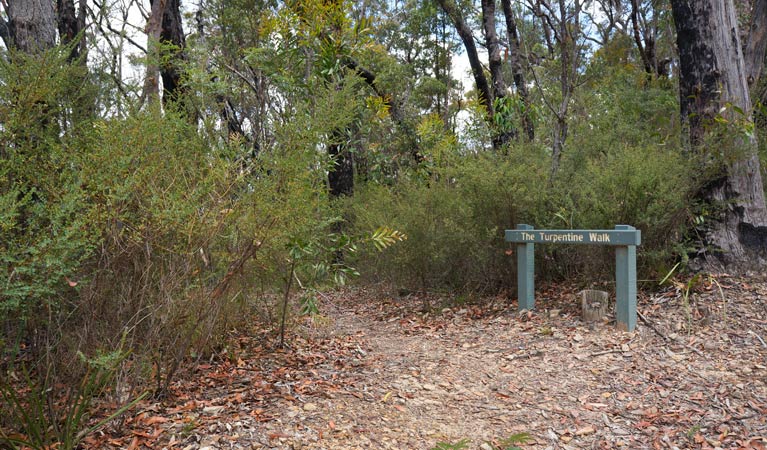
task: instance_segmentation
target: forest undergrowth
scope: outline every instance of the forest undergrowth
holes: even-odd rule
[[[280,348],[273,329],[258,322],[229,336],[226,353],[200,361],[178,375],[164,399],[141,398],[124,416],[83,439],[86,448],[327,449],[389,448],[394,449],[468,448],[519,449],[572,448],[732,448],[757,450],[765,448],[767,400],[765,386],[767,346],[767,288],[763,279],[724,277],[698,281],[687,291],[683,282],[640,294],[638,329],[632,333],[618,332],[610,320],[590,325],[581,321],[575,285],[555,283],[542,287],[536,312],[518,313],[505,295],[472,298],[432,293],[399,294],[385,287],[344,289],[322,294],[319,314],[296,319],[287,348]],[[101,399],[89,424],[107,416],[114,406]]]

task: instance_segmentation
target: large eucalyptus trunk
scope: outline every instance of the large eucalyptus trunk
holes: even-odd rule
[[[53,2],[49,0],[14,0],[9,2],[7,7],[8,21],[8,42],[12,48],[27,54],[33,54],[52,48],[56,43],[56,19]]]
[[[688,146],[694,155],[714,155],[722,148],[726,154],[720,156],[721,169],[714,174],[698,194],[701,200],[721,209],[721,214],[713,218],[705,233],[705,242],[712,251],[705,253],[704,258],[708,266],[724,265],[733,268],[747,268],[756,264],[764,264],[767,253],[767,212],[755,137],[737,128],[750,122],[752,106],[749,95],[746,67],[741,47],[736,12],[732,0],[672,0],[672,10],[677,31],[677,39],[680,61],[680,101],[681,113],[689,139]],[[734,125],[734,129],[726,130],[724,143],[716,141],[717,149],[705,147],[711,143],[717,129],[715,125],[723,119]]]
[[[175,101],[179,100],[183,93],[184,89],[182,82],[183,63],[186,59],[185,49],[186,45],[180,9],[180,0],[166,0],[163,10],[162,23],[160,38],[161,42],[168,47],[169,55],[162,57],[163,63],[160,69],[163,86],[163,103],[166,104],[170,101]]]

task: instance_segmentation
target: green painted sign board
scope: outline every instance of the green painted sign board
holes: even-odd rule
[[[619,328],[630,332],[635,329],[637,316],[636,311],[637,280],[636,273],[636,247],[641,244],[641,231],[627,225],[617,225],[613,230],[535,230],[531,225],[521,224],[514,230],[505,230],[505,241],[516,243],[517,259],[517,271],[519,310],[533,310],[535,301],[534,294],[534,244],[579,244],[616,246],[616,321]]]

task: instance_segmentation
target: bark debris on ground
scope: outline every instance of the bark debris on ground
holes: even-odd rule
[[[522,449],[767,448],[767,283],[724,277],[702,280],[690,293],[683,284],[639,297],[640,322],[635,333],[620,332],[608,322],[590,326],[579,320],[580,306],[575,290],[557,286],[538,293],[537,312],[518,314],[514,303],[503,297],[473,301],[430,294],[392,295],[384,290],[358,289],[329,294],[323,301],[322,314],[294,328],[289,349],[275,351],[260,337],[238,337],[226,361],[201,365],[174,386],[174,397],[163,402],[142,404],[126,421],[120,432],[110,431],[91,437],[91,444],[136,449],[430,449],[439,444],[468,440],[468,449],[501,449],[503,439],[526,432],[530,439],[517,445]]]

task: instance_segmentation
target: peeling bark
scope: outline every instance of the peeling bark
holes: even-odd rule
[[[180,8],[180,0],[165,0],[163,11],[160,37],[160,41],[165,47],[170,49],[170,55],[162,59],[166,62],[160,66],[160,72],[163,84],[163,104],[170,102],[179,100],[182,95],[184,90],[182,82],[182,65],[186,58],[185,50],[186,45]]]
[[[166,0],[153,0],[151,7],[151,12],[145,30],[147,37],[147,58],[146,71],[142,94],[142,101],[150,103],[159,98],[160,88],[160,69],[159,65],[160,55],[160,41],[162,30],[162,17],[165,6]]]
[[[7,11],[9,19],[8,24],[8,35],[13,48],[27,54],[35,54],[49,49],[55,46],[56,42],[55,15],[53,4],[50,0],[14,0],[8,3]]]
[[[506,86],[503,78],[501,52],[498,38],[496,30],[495,13],[496,9],[495,0],[482,0],[482,22],[485,39],[485,43],[488,54],[489,68],[491,76],[493,91],[493,97],[497,98],[505,96]]]
[[[744,55],[746,78],[751,89],[757,86],[765,64],[765,54],[767,51],[767,0],[756,0],[752,12],[746,39],[743,49]]]
[[[706,136],[720,113],[727,120],[750,121],[752,107],[748,88],[746,66],[742,53],[735,8],[732,0],[699,0],[694,2],[679,0],[672,0],[672,10],[676,27],[680,61],[680,102],[681,112],[689,138],[690,151],[702,154]],[[714,251],[704,254],[706,265],[722,264],[734,269],[765,262],[767,255],[767,211],[755,138],[728,131],[729,137],[725,150],[733,154],[723,160],[724,169],[698,193],[700,199],[723,209],[721,216],[714,218],[706,232],[706,242]],[[739,107],[747,116],[721,108],[728,104]]]

